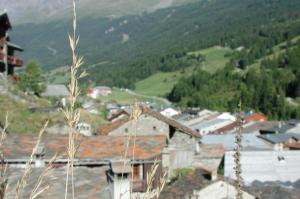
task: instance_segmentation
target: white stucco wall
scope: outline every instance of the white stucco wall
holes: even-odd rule
[[[130,183],[129,179],[122,179],[124,180],[119,179],[115,179],[113,183],[113,199],[130,199]]]

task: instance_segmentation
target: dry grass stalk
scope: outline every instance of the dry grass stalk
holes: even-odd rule
[[[4,126],[1,132],[0,144],[0,148],[1,148],[6,137],[6,131],[9,125],[8,118],[9,114],[8,116],[8,113],[6,113],[5,122]]]
[[[155,176],[157,173],[157,172],[159,165],[160,162],[156,159],[154,163],[151,168],[150,172],[148,173],[147,174],[147,185],[146,198],[144,199],[150,199],[154,198],[158,199],[165,185],[166,181],[166,171],[163,176],[160,177],[160,182],[159,186],[155,191],[155,197],[154,197],[151,195],[150,194],[154,188],[153,185],[154,179],[155,181]]]
[[[5,175],[6,175],[7,168],[7,164],[5,164],[4,157],[4,153],[3,155],[2,149],[3,143],[6,137],[6,129],[7,129],[9,125],[8,118],[8,113],[6,113],[5,122],[4,126],[1,132],[0,145],[0,150],[1,166],[0,171],[1,175],[0,184],[0,199],[1,199],[5,198],[7,191],[8,185],[8,181]]]
[[[145,199],[152,199],[156,198],[158,199],[165,185],[166,181],[166,174],[165,172],[163,176],[161,176],[159,186],[155,190],[153,184],[154,181],[160,165],[158,160],[155,160],[153,166],[152,164],[151,170],[147,173],[147,177],[146,181],[147,185],[146,193],[141,195],[133,196],[133,189],[132,191],[134,178],[133,174],[131,177],[130,198]],[[137,134],[138,126],[138,122],[142,114],[142,110],[140,106],[136,101],[132,108],[132,113],[131,111],[130,119],[135,128],[134,129],[134,133],[133,135],[129,132],[129,134],[127,140],[127,146],[125,152],[125,156],[124,161],[127,157],[127,153],[131,139],[132,136],[134,137],[133,140],[132,161],[133,163],[135,160],[135,151]],[[133,173],[133,164],[132,166],[132,175]],[[124,163],[124,168],[125,166],[125,161]]]
[[[27,181],[32,170],[32,164],[34,160],[34,156],[36,153],[40,145],[42,136],[46,129],[48,125],[48,122],[46,122],[46,123],[42,129],[40,130],[39,134],[38,139],[35,146],[32,151],[31,155],[29,159],[26,163],[25,169],[24,173],[22,177],[18,182],[16,188],[16,192],[15,199],[19,199],[22,198],[22,193],[25,187],[26,187]]]
[[[163,190],[166,183],[166,171],[160,178],[159,185],[156,189],[153,185],[155,178],[156,174],[157,174],[160,162],[160,161],[156,159],[153,164],[150,171],[147,174],[146,180],[147,184],[147,188],[145,194],[141,194],[136,196],[135,199],[159,199],[160,195]]]
[[[80,118],[80,111],[76,107],[76,103],[80,92],[78,84],[78,80],[86,76],[87,74],[85,71],[79,74],[79,70],[83,63],[83,57],[79,57],[76,52],[79,40],[79,37],[76,36],[77,22],[76,5],[75,0],[73,0],[73,32],[72,37],[69,33],[69,42],[72,53],[71,76],[69,86],[70,94],[69,98],[70,104],[64,111],[64,113],[69,129],[69,140],[67,152],[68,152],[67,176],[66,179],[65,198],[69,197],[68,196],[68,192],[69,176],[71,171],[71,186],[72,198],[75,198],[74,175],[74,161],[76,150],[76,143],[78,139],[78,133],[76,133],[76,128]]]
[[[131,112],[130,118],[132,121],[135,128],[134,131],[133,149],[132,154],[132,161],[134,164],[135,160],[135,155],[136,141],[138,126],[138,122],[140,117],[142,113],[142,111],[138,103],[136,101],[132,109],[132,114]],[[134,175],[133,177],[134,169],[134,165],[132,165],[131,169],[132,173],[131,178],[130,195],[132,195],[133,191],[133,187]]]
[[[123,159],[122,175],[121,177],[122,181],[124,177],[124,173],[125,167],[127,163],[128,151],[130,146],[129,146],[131,142],[131,137],[134,136],[134,144],[132,152],[133,158],[132,162],[134,162],[134,156],[136,135],[137,133],[137,121],[138,121],[141,114],[142,113],[139,106],[137,102],[135,102],[131,109],[132,111],[130,117],[131,122],[132,120],[132,125],[136,124],[135,125],[135,131],[133,136],[130,131],[126,139],[126,144]],[[130,190],[130,195],[132,195],[132,189],[133,175],[132,176]],[[120,199],[123,197],[122,194],[121,192],[119,197]],[[133,173],[133,165],[131,168]],[[120,193],[121,191],[121,186],[120,188]]]
[[[44,187],[42,187],[44,180],[46,177],[51,175],[53,171],[53,164],[57,159],[58,158],[56,154],[55,156],[52,157],[52,158],[49,162],[47,166],[43,171],[39,177],[38,178],[36,185],[35,184],[33,191],[32,189],[31,194],[29,198],[30,199],[34,199],[38,197],[41,194],[50,188],[50,185],[44,185]]]

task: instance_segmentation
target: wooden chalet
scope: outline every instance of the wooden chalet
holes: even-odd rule
[[[10,42],[10,38],[8,36],[8,31],[12,29],[12,27],[8,17],[7,12],[0,14],[0,72],[2,73],[6,72],[7,75],[14,75],[14,71],[15,67],[21,67],[23,64],[23,60],[14,56],[16,51],[22,52],[24,50],[19,46]]]

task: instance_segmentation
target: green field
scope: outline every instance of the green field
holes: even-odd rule
[[[135,91],[142,94],[152,96],[158,96],[163,97],[169,92],[170,92],[173,87],[177,82],[180,77],[189,75],[191,73],[189,72],[182,73],[178,72],[169,72],[165,73],[161,72],[153,75],[143,80],[136,83],[135,85],[136,87]],[[190,68],[189,71],[191,70]]]
[[[218,46],[213,47],[202,50],[188,53],[196,55],[201,54],[205,56],[206,60],[201,68],[211,73],[213,73],[217,71],[218,69],[222,69],[226,64],[229,60],[229,57],[225,57],[226,52],[227,53],[229,53],[232,51],[231,49]]]
[[[165,105],[165,104],[162,100],[158,99],[154,99],[151,97],[141,96],[133,95],[124,90],[119,89],[117,88],[113,88],[112,93],[111,95],[105,97],[101,97],[100,100],[106,103],[106,102],[115,101],[121,104],[133,104],[136,102],[146,102],[155,103],[161,105]]]
[[[70,73],[69,68],[70,67],[64,66],[52,70],[46,73],[45,76],[46,82],[52,84],[64,84],[68,83],[70,77]]]
[[[0,94],[0,124],[4,126],[5,122],[6,114],[8,114],[8,129],[7,129],[9,133],[24,134],[37,134],[41,129],[46,122],[49,121],[48,127],[51,127],[53,125],[66,125],[64,114],[61,112],[31,112],[28,107],[32,106],[32,102],[36,105],[33,107],[52,107],[49,101],[43,98],[36,98],[32,97],[31,103],[27,102],[18,102],[6,95]],[[102,116],[95,115],[85,111],[81,109],[81,116],[80,121],[84,121],[90,123],[95,130],[101,125],[105,123],[105,121]],[[30,96],[26,97],[30,99]]]
[[[192,74],[195,68],[199,67],[209,72],[213,73],[217,70],[223,68],[228,61],[229,61],[229,57],[225,57],[225,54],[232,51],[230,49],[217,46],[206,49],[189,53],[189,55],[196,55],[201,54],[205,56],[206,60],[204,63],[199,66],[186,68],[186,69],[173,72],[169,72],[163,73],[164,72],[157,73],[143,80],[136,83],[135,85],[136,87],[135,92],[151,96],[159,96],[163,97],[170,92],[173,87],[182,76],[188,76]]]

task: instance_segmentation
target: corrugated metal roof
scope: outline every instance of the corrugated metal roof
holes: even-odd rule
[[[194,126],[190,126],[191,128],[196,129],[199,131],[202,131],[206,129],[209,129],[209,131],[213,131],[228,125],[232,123],[232,120],[218,119],[217,117],[216,119],[205,122],[199,124]]]
[[[242,176],[246,183],[250,183],[256,180],[264,182],[265,181],[275,181],[288,182],[286,181],[294,182],[300,179],[300,151],[242,151],[241,154]],[[225,153],[225,177],[234,178],[235,174],[234,167],[235,165],[233,156],[235,152],[231,151]]]
[[[222,144],[227,152],[234,149],[235,147],[235,134],[227,134],[225,135],[204,135],[201,140],[203,144]],[[258,134],[244,134],[242,140],[242,145],[245,151],[246,150],[252,149],[263,150],[271,150],[271,146],[267,144],[257,137]]]
[[[296,123],[292,122],[284,123],[279,122],[278,124],[268,128],[262,129],[260,130],[263,132],[278,133],[285,133],[289,130],[296,127]]]
[[[295,139],[300,140],[300,134],[288,133],[283,133],[281,134],[269,134],[261,135],[257,136],[269,142],[274,144],[281,143],[285,143],[289,141],[289,139],[293,138],[297,138]]]
[[[300,125],[299,125],[295,126],[295,127],[288,130],[287,133],[293,133],[300,134]]]

